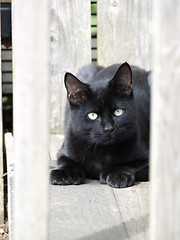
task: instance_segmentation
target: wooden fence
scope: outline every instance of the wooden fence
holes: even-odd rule
[[[63,129],[65,94],[63,83],[63,75],[65,71],[70,71],[75,74],[80,67],[91,62],[90,10],[90,0],[52,0],[50,5],[48,0],[31,1],[13,0],[13,61],[14,107],[15,165],[16,169],[15,182],[14,221],[15,225],[14,236],[15,240],[27,239],[42,240],[48,239],[47,225],[48,213],[48,158],[47,154],[48,138],[48,115],[50,110],[50,127],[52,133],[62,133]],[[180,111],[178,105],[180,101],[178,90],[180,86],[179,78],[180,74],[180,25],[178,19],[180,3],[171,1],[154,0],[154,22],[155,30],[153,36],[154,51],[153,58],[153,79],[152,96],[153,100],[152,117],[151,159],[152,163],[151,173],[152,179],[151,235],[150,239],[156,240],[173,239],[179,239],[180,235],[180,191],[178,185],[180,178],[179,158],[180,154],[179,146],[180,142]],[[97,41],[98,63],[105,66],[115,63],[125,61],[149,69],[151,65],[151,23],[152,1],[128,0],[106,0],[98,2],[98,26]],[[49,27],[51,36],[51,59],[49,55]],[[50,89],[50,109],[48,109],[48,86]],[[50,76],[48,69],[50,59]],[[49,75],[51,80],[48,85]],[[26,239],[22,234],[26,233]],[[35,225],[36,221],[40,224]]]

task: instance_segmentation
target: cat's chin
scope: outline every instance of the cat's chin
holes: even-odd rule
[[[104,146],[116,144],[114,143],[116,142],[112,139],[105,139],[97,143],[100,145],[104,145]]]

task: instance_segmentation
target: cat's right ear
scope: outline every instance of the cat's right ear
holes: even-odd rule
[[[88,85],[84,83],[83,83],[79,80],[72,74],[67,72],[65,75],[64,82],[65,82],[65,86],[67,90],[67,97],[70,102],[75,105],[78,105],[85,102],[87,99],[87,95]]]
[[[131,94],[133,90],[132,77],[132,72],[130,66],[127,62],[125,62],[120,66],[112,80],[111,80],[109,84],[114,87],[114,88],[117,93],[129,95]]]

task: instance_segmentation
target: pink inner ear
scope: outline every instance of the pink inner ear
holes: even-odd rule
[[[85,95],[84,91],[80,90],[81,89],[76,89],[76,91],[69,93],[68,91],[68,96],[67,94],[68,99],[71,103],[76,104],[76,105],[86,101],[87,99],[86,95]]]
[[[75,76],[70,73],[67,73],[65,76],[65,84],[67,91],[67,97],[69,101],[73,104],[77,105],[81,103],[86,101],[87,100],[86,91],[87,86],[76,78]]]
[[[78,100],[75,95],[70,94],[68,93],[67,97],[70,102],[74,104],[78,104]]]
[[[74,104],[78,104],[87,100],[87,98],[85,90],[88,87],[78,79],[74,76],[74,75],[70,73],[66,73],[65,76],[65,84],[67,91],[67,97],[70,102]]]
[[[125,92],[126,90],[127,95],[130,95],[133,89],[133,84],[132,83],[126,88]]]

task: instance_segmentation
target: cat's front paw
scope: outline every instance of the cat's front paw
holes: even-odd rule
[[[67,168],[69,169],[56,169],[51,171],[50,176],[50,183],[54,185],[70,185],[72,184],[77,185],[81,184],[85,182],[85,174],[83,170],[79,168],[71,169]]]
[[[117,188],[124,188],[129,187],[133,185],[135,181],[135,177],[134,174],[121,172],[109,172],[111,173],[102,172],[100,175],[100,180],[99,178],[100,183],[105,184],[107,184],[112,187]]]

